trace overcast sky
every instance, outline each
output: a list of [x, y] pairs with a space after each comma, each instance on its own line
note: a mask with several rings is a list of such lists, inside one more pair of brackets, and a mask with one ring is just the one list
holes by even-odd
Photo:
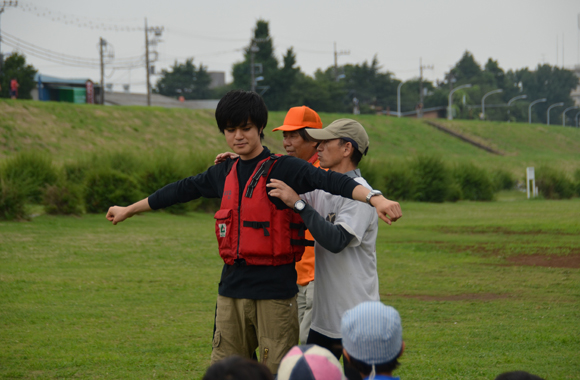
[[[333, 45], [336, 41], [337, 50], [350, 52], [338, 57], [338, 64], [370, 62], [375, 54], [383, 68], [403, 80], [418, 77], [420, 58], [424, 65], [434, 67], [424, 71], [424, 77], [432, 81], [439, 79], [459, 60], [465, 50], [469, 50], [482, 66], [491, 56], [505, 69], [534, 68], [541, 63], [570, 67], [580, 64], [579, 16], [580, 0], [492, 0], [482, 1], [460, 0], [399, 1], [377, 0], [344, 1], [338, 0], [249, 1], [133, 0], [19, 0], [17, 8], [8, 8], [0, 15], [0, 27], [4, 33], [3, 54], [19, 49], [7, 45], [21, 39], [27, 46], [27, 61], [35, 66], [41, 74], [63, 77], [100, 79], [99, 67], [74, 67], [32, 56], [30, 45], [43, 49], [40, 54], [46, 56], [47, 51], [88, 60], [98, 60], [98, 38], [103, 37], [114, 49], [114, 57], [106, 71], [106, 82], [114, 83], [114, 91], [122, 91], [122, 84], [131, 84], [131, 92], [145, 92], [145, 69], [140, 67], [129, 69], [111, 69], [111, 65], [138, 61], [138, 57], [144, 54], [144, 18], [148, 20], [149, 26], [163, 26], [162, 42], [158, 44], [159, 61], [155, 63], [156, 69], [167, 68], [176, 60], [180, 62], [191, 56], [196, 64], [203, 63], [211, 71], [225, 71], [227, 81], [231, 81], [231, 65], [243, 59], [242, 48], [248, 44], [257, 19], [269, 20], [276, 55], [280, 58], [291, 45], [296, 52], [298, 66], [310, 76], [318, 68], [326, 68], [334, 64]], [[141, 28], [134, 31], [119, 30], [126, 28]], [[116, 26], [118, 31], [106, 30]]]

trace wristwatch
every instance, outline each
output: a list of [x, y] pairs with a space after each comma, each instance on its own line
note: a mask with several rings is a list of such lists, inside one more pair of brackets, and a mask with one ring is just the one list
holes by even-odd
[[297, 213], [301, 213], [299, 212], [303, 211], [306, 206], [306, 202], [304, 200], [300, 199], [301, 200], [296, 201], [294, 205], [293, 210]]
[[380, 195], [382, 195], [382, 192], [378, 190], [371, 190], [366, 197], [366, 202], [370, 205], [374, 207], [371, 203], [370, 201], [372, 197]]

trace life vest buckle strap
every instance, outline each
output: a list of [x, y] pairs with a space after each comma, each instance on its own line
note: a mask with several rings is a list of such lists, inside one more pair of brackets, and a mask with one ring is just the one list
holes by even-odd
[[263, 228], [264, 232], [264, 236], [270, 236], [269, 231], [268, 233], [267, 227], [270, 227], [270, 222], [248, 221], [243, 221], [243, 227], [248, 227], [257, 229], [259, 228]]
[[290, 228], [293, 229], [297, 229], [299, 230], [298, 233], [299, 236], [304, 236], [304, 233], [306, 229], [306, 227], [304, 223], [290, 223]]
[[314, 245], [314, 241], [305, 239], [291, 239], [291, 245], [300, 246], [304, 246], [313, 247]]
[[[264, 170], [265, 168], [266, 163], [271, 162], [271, 160], [268, 160], [263, 163], [255, 173], [251, 180], [251, 181], [247, 188], [245, 196], [248, 198], [252, 198], [253, 192], [258, 183], [259, 179], [264, 173], [268, 173], [268, 170]], [[269, 164], [268, 167], [269, 169]]]

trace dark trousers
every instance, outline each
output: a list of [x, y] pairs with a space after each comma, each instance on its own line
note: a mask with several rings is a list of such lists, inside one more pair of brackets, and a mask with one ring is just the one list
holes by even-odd
[[[308, 336], [307, 344], [314, 344], [322, 347], [328, 349], [339, 361], [342, 354], [343, 347], [341, 339], [333, 338], [328, 337], [311, 329]], [[360, 373], [353, 367], [350, 364], [346, 358], [343, 359], [344, 370], [345, 376], [350, 380], [362, 380]]]

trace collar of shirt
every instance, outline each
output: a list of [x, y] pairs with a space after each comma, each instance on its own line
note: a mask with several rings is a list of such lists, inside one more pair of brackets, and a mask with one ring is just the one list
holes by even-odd
[[355, 178], [360, 177], [362, 176], [359, 168], [356, 169], [345, 173], [343, 174], [349, 177], [354, 179]]

